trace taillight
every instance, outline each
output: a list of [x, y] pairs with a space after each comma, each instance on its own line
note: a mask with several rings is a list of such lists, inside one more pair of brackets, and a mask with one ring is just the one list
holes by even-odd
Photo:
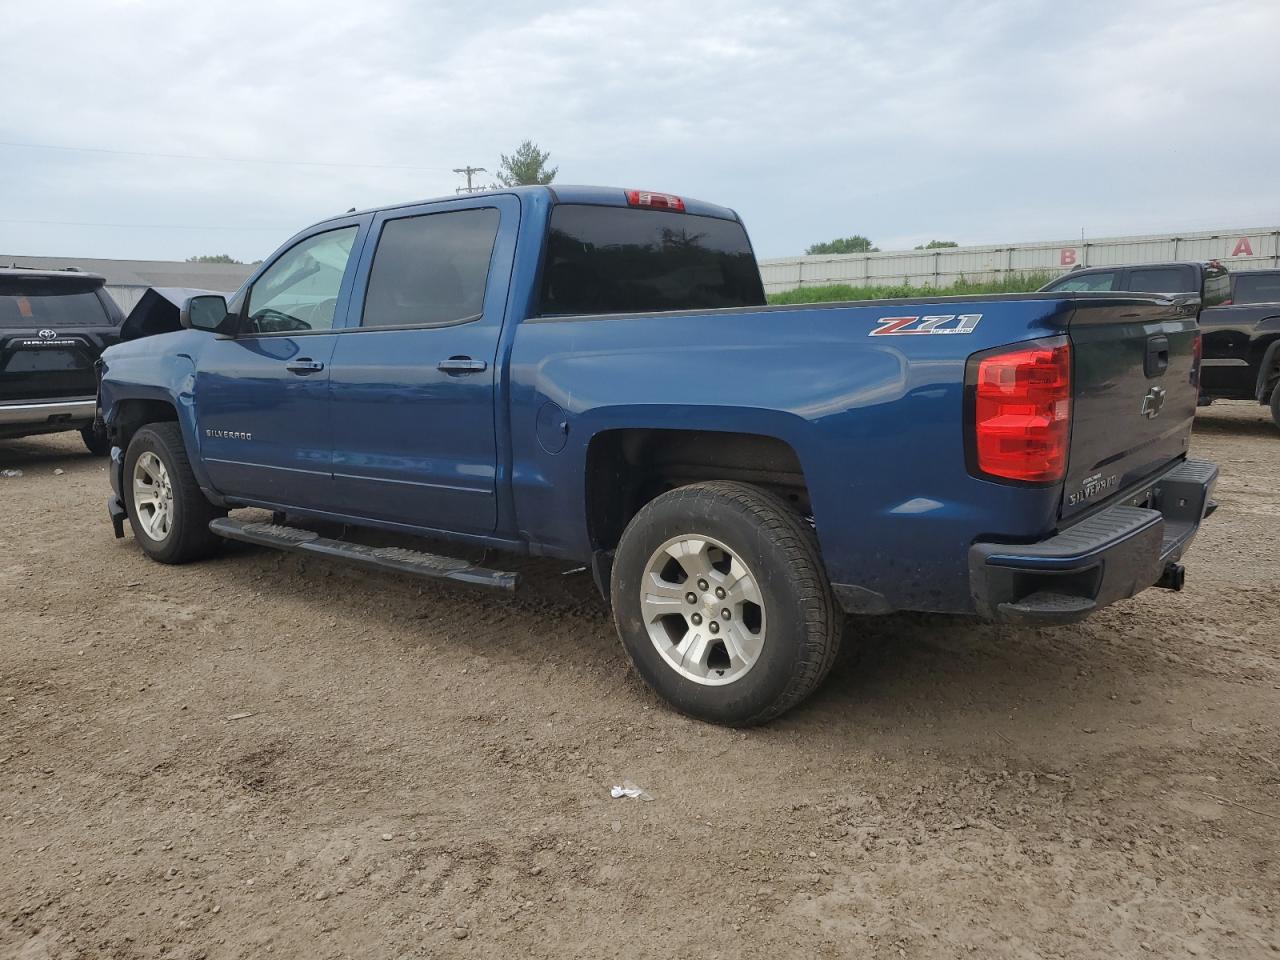
[[976, 469], [989, 477], [1022, 482], [1049, 483], [1061, 480], [1066, 472], [1069, 449], [1071, 397], [1071, 354], [1068, 340], [1045, 341], [976, 358], [977, 368], [973, 383], [974, 441], [973, 448]]
[[685, 205], [683, 199], [678, 196], [650, 191], [628, 190], [626, 194], [629, 205], [639, 207], [646, 207], [671, 210], [677, 212], [685, 212]]
[[1203, 350], [1203, 337], [1201, 332], [1197, 331], [1194, 342], [1193, 353], [1193, 364], [1191, 376], [1191, 382], [1194, 386], [1199, 384]]

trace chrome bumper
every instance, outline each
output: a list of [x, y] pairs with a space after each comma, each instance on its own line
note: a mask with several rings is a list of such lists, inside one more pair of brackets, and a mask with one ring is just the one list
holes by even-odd
[[83, 399], [10, 403], [0, 403], [0, 425], [41, 425], [63, 421], [93, 421], [97, 413], [97, 403], [96, 398]]

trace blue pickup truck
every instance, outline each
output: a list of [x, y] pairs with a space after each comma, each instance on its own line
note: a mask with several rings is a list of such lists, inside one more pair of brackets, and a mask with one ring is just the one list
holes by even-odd
[[763, 723], [802, 701], [826, 676], [853, 615], [907, 610], [971, 613], [1016, 623], [1065, 624], [1152, 586], [1181, 588], [1183, 553], [1209, 510], [1216, 466], [1187, 458], [1199, 377], [1196, 304], [1149, 294], [1072, 292], [768, 307], [745, 226], [732, 210], [672, 195], [608, 188], [532, 187], [356, 212], [318, 223], [293, 237], [230, 299], [199, 295], [184, 301], [177, 328], [108, 348], [101, 364], [101, 407], [113, 446], [109, 511], [119, 537], [127, 520], [145, 553], [165, 564], [207, 557], [225, 538], [429, 577], [515, 589], [516, 575], [424, 550], [424, 539], [583, 562], [611, 605], [620, 639], [639, 674], [677, 709], [717, 723]]

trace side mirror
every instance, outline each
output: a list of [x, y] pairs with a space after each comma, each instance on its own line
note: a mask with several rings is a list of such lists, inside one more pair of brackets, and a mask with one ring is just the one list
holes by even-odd
[[218, 333], [225, 333], [229, 317], [227, 303], [223, 296], [214, 294], [193, 296], [184, 302], [179, 315], [180, 323], [183, 328], [203, 330]]

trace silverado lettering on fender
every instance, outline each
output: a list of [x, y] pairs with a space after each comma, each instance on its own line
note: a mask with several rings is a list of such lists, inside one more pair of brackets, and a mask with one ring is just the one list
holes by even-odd
[[[850, 612], [937, 611], [1047, 624], [1070, 622], [1152, 586], [1181, 587], [1180, 559], [1212, 504], [1215, 465], [1186, 459], [1198, 380], [1196, 306], [1149, 294], [1036, 294], [768, 307], [746, 229], [732, 210], [670, 195], [590, 187], [531, 187], [348, 214], [307, 228], [277, 251], [228, 303], [213, 295], [188, 299], [177, 330], [116, 345], [105, 352], [100, 400], [113, 445], [109, 510], [119, 536], [126, 518], [147, 555], [173, 564], [207, 556], [225, 537], [369, 566], [513, 590], [516, 576], [422, 551], [421, 536], [585, 562], [609, 601], [626, 652], [642, 677], [681, 711], [719, 723], [762, 723], [800, 702], [829, 672]], [[227, 516], [242, 506], [274, 511], [272, 520]], [[1153, 413], [1148, 398], [1158, 386], [1163, 403]]]

